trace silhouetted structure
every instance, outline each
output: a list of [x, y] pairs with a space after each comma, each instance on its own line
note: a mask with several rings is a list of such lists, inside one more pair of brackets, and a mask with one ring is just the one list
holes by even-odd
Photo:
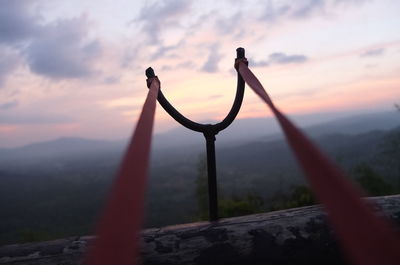
[[[239, 112], [243, 99], [245, 86], [245, 82], [238, 72], [237, 89], [235, 99], [230, 111], [226, 117], [219, 123], [215, 124], [201, 124], [193, 121], [185, 117], [171, 105], [165, 97], [160, 89], [158, 93], [158, 101], [168, 114], [183, 126], [191, 130], [203, 133], [206, 140], [207, 160], [208, 182], [209, 208], [209, 217], [210, 221], [214, 221], [218, 219], [218, 197], [216, 175], [215, 136], [221, 131], [228, 127], [233, 121]], [[236, 60], [245, 58], [245, 52], [244, 48], [239, 48], [236, 50], [237, 56]], [[145, 72], [148, 79], [156, 76], [152, 68], [148, 68]]]

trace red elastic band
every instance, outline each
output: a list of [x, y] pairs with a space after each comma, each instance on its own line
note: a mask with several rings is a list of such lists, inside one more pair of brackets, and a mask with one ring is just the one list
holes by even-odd
[[152, 79], [149, 91], [133, 135], [112, 188], [110, 196], [103, 215], [100, 221], [96, 238], [93, 247], [89, 250], [85, 264], [92, 265], [131, 265], [138, 264], [138, 246], [139, 236], [142, 226], [144, 211], [144, 195], [148, 172], [150, 151], [154, 118], [156, 106], [156, 101], [160, 85], [157, 78]]
[[264, 102], [268, 105], [275, 115], [279, 122], [295, 155], [310, 183], [312, 189], [321, 203], [325, 206], [329, 219], [343, 246], [349, 258], [354, 264], [361, 265], [391, 265], [400, 264], [400, 241], [396, 230], [390, 221], [382, 217], [378, 217], [374, 211], [373, 206], [361, 200], [360, 193], [347, 179], [338, 167], [333, 164], [300, 130], [293, 125], [288, 118], [277, 109], [261, 84], [245, 63], [239, 62], [239, 72], [245, 81]]

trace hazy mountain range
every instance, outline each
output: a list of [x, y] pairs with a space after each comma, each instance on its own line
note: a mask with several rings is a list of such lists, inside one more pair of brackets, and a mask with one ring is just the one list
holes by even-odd
[[[321, 135], [338, 133], [345, 134], [356, 134], [376, 130], [387, 130], [399, 126], [400, 122], [400, 117], [399, 113], [395, 111], [383, 112], [363, 114], [348, 117], [336, 118], [345, 114], [317, 114], [292, 117], [293, 121], [307, 133], [312, 137], [317, 137]], [[0, 161], [10, 161], [16, 159], [34, 159], [92, 153], [113, 152], [122, 152], [127, 144], [127, 140], [119, 140], [113, 141], [86, 139], [80, 138], [66, 137], [44, 142], [36, 143], [16, 148], [0, 148]], [[241, 145], [248, 142], [273, 140], [283, 137], [278, 124], [273, 117], [263, 118], [239, 119], [234, 121], [232, 125], [218, 134], [216, 144], [220, 147]], [[191, 131], [181, 126], [163, 133], [155, 134], [153, 140], [153, 148], [154, 152], [159, 152], [190, 147], [195, 151], [201, 150], [204, 144], [204, 137], [199, 133]], [[329, 121], [325, 122], [321, 122], [324, 118]]]

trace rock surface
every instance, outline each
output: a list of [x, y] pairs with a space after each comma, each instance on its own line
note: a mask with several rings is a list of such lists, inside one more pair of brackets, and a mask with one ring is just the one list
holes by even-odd
[[[346, 264], [332, 232], [326, 221], [326, 216], [320, 205], [225, 219], [213, 223], [203, 222], [172, 226], [156, 229], [147, 229], [143, 231], [142, 240], [141, 258], [144, 265], [155, 264], [159, 265], [180, 264], [210, 265], [239, 264], [272, 264], [276, 265], [285, 264], [319, 264]], [[36, 243], [18, 244], [0, 247], [0, 265], [19, 265], [23, 264], [36, 265], [73, 265], [82, 264], [84, 254], [93, 237], [89, 236], [83, 236]], [[368, 200], [372, 201], [391, 219], [400, 225], [400, 195], [369, 198]]]

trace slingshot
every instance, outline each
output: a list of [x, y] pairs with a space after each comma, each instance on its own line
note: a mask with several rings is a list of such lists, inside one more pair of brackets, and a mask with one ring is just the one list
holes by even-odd
[[[170, 104], [160, 89], [158, 93], [157, 100], [167, 113], [179, 123], [189, 129], [198, 132], [203, 133], [206, 141], [207, 159], [208, 183], [209, 211], [209, 220], [214, 221], [218, 219], [218, 202], [217, 181], [216, 166], [215, 145], [216, 135], [221, 131], [227, 128], [233, 121], [237, 115], [242, 104], [244, 94], [245, 82], [238, 72], [237, 79], [237, 86], [236, 95], [231, 109], [226, 117], [220, 122], [216, 124], [200, 124], [189, 119], [184, 116]], [[245, 52], [244, 48], [236, 48], [237, 58], [235, 59], [235, 63], [241, 59], [245, 59]], [[155, 76], [154, 70], [150, 67], [146, 71], [147, 78], [154, 78]]]

